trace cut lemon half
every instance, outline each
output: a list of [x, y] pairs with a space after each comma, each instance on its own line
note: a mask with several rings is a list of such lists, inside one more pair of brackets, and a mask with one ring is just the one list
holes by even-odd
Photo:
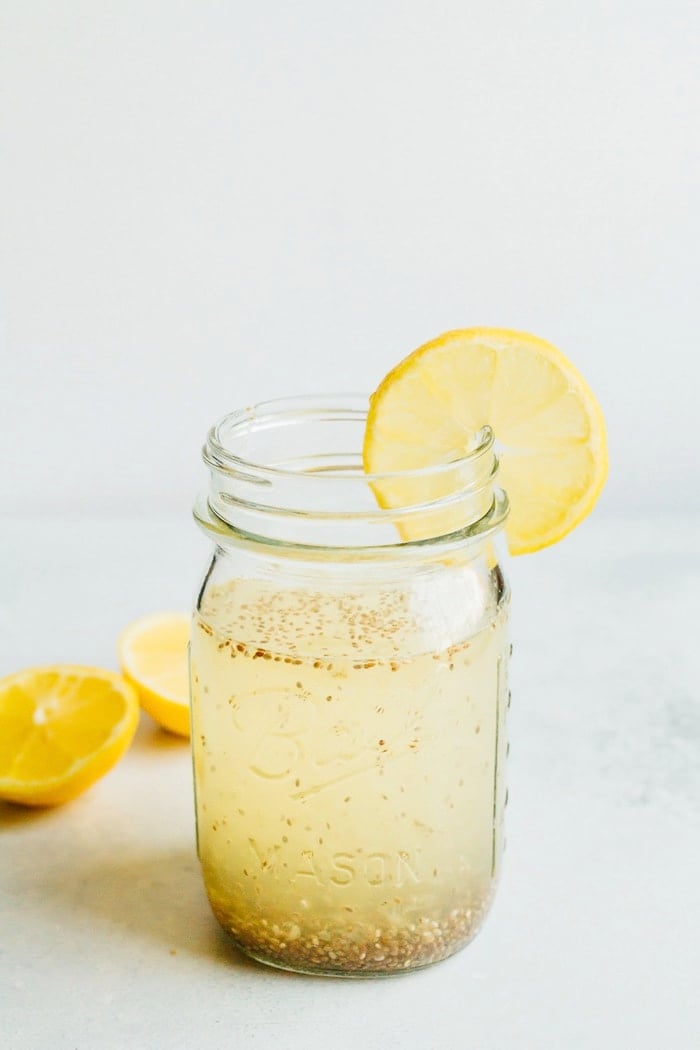
[[[602, 411], [584, 378], [558, 349], [533, 335], [498, 328], [474, 328], [449, 332], [415, 350], [386, 376], [370, 399], [363, 451], [364, 470], [371, 474], [408, 471], [453, 461], [473, 449], [474, 435], [487, 424], [495, 431], [500, 463], [499, 480], [509, 496], [511, 511], [505, 528], [511, 554], [529, 553], [557, 542], [578, 525], [592, 509], [604, 485], [608, 468], [606, 430]], [[380, 505], [394, 509], [406, 504], [414, 481], [407, 479], [404, 494], [401, 479], [372, 484]], [[403, 539], [416, 539], [402, 529]]]
[[77, 797], [112, 768], [128, 748], [138, 724], [139, 708], [136, 692], [121, 676], [109, 671], [79, 666], [58, 665], [22, 671], [0, 680], [0, 798], [28, 805], [56, 805]]
[[138, 619], [123, 631], [118, 642], [118, 655], [123, 674], [136, 687], [142, 708], [162, 727], [174, 733], [184, 736], [190, 735], [189, 701], [188, 648], [190, 618], [183, 613], [162, 613]]

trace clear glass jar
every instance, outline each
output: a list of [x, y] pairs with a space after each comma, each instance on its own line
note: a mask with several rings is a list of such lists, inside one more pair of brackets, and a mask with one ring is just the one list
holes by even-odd
[[[216, 545], [198, 597], [190, 640], [192, 733], [199, 857], [213, 913], [243, 951], [263, 963], [296, 971], [353, 976], [383, 975], [419, 968], [453, 954], [477, 933], [492, 899], [500, 865], [505, 787], [508, 591], [493, 543], [507, 515], [507, 497], [494, 485], [497, 466], [490, 429], [475, 434], [471, 451], [454, 463], [405, 475], [366, 476], [360, 454], [366, 411], [364, 398], [296, 398], [264, 404], [229, 415], [211, 430], [203, 453], [211, 475], [209, 494], [198, 502], [194, 516]], [[391, 485], [408, 498], [401, 510], [382, 510], [378, 503]]]

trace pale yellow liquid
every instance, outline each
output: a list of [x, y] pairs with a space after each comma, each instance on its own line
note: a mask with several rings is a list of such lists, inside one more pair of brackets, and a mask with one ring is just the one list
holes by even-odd
[[426, 651], [426, 631], [416, 623], [407, 595], [378, 588], [362, 597], [302, 590], [278, 592], [255, 581], [240, 581], [210, 590], [194, 622], [191, 646], [193, 741], [197, 799], [198, 845], [207, 892], [217, 918], [247, 953], [274, 964], [300, 970], [343, 973], [384, 973], [421, 966], [451, 954], [475, 934], [488, 907], [499, 868], [504, 785], [506, 683], [505, 609], [496, 609], [475, 634]]

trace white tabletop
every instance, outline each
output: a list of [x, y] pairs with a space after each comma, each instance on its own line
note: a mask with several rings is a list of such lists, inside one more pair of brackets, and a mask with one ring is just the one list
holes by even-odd
[[[460, 954], [423, 972], [387, 980], [353, 981], [285, 975], [248, 962], [227, 942], [207, 908], [196, 857], [188, 744], [159, 731], [145, 715], [130, 752], [113, 771], [79, 800], [56, 810], [30, 811], [0, 803], [0, 1044], [4, 1050], [120, 1050], [124, 1048], [276, 1048], [280, 1050], [429, 1048], [469, 1050], [697, 1050], [700, 1040], [700, 715], [696, 640], [700, 586], [699, 520], [649, 521], [597, 518], [553, 550], [509, 564], [514, 594], [510, 786], [505, 867], [495, 906], [478, 938]], [[183, 512], [182, 519], [5, 520], [0, 523], [0, 674], [53, 661], [115, 666], [115, 639], [121, 627], [144, 612], [188, 606], [207, 556], [207, 544]]]

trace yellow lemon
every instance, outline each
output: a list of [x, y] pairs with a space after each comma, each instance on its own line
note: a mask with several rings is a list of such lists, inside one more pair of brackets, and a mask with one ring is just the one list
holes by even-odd
[[109, 671], [79, 666], [57, 665], [22, 671], [0, 680], [0, 798], [28, 805], [55, 805], [75, 798], [112, 768], [129, 746], [138, 724], [139, 708], [136, 692], [121, 676]]
[[190, 618], [183, 613], [161, 613], [139, 619], [123, 631], [118, 642], [119, 659], [123, 674], [137, 689], [141, 705], [146, 712], [165, 729], [183, 736], [190, 736], [189, 705], [188, 648]]
[[[414, 351], [388, 374], [371, 397], [363, 450], [364, 469], [369, 473], [409, 471], [454, 460], [473, 448], [474, 434], [488, 424], [495, 432], [500, 461], [500, 481], [509, 495], [511, 512], [505, 529], [511, 554], [529, 553], [557, 542], [579, 524], [592, 509], [604, 485], [608, 466], [606, 429], [602, 411], [584, 378], [559, 350], [534, 335], [497, 328], [474, 328], [448, 332]], [[381, 505], [396, 508], [410, 502], [411, 483], [407, 478], [405, 488], [400, 480], [373, 486]]]

